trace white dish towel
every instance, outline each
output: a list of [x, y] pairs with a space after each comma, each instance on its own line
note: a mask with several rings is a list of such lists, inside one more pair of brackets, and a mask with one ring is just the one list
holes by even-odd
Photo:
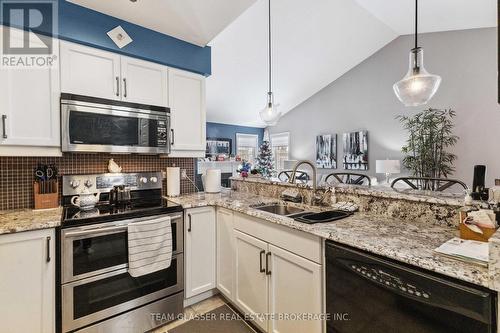
[[130, 223], [128, 226], [128, 250], [129, 274], [133, 277], [137, 277], [164, 269], [170, 267], [172, 256], [172, 242], [171, 219], [168, 215], [151, 220], [140, 222]]

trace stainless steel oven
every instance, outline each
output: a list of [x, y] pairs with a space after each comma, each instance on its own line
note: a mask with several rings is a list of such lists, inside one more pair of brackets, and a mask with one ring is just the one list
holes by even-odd
[[104, 223], [72, 227], [61, 230], [60, 244], [61, 252], [61, 282], [62, 332], [70, 332], [109, 318], [182, 291], [183, 287], [183, 222], [182, 213], [162, 214], [171, 218], [173, 255], [171, 264], [169, 268], [136, 278], [131, 277], [128, 270], [127, 224], [139, 221], [158, 218], [158, 215]]
[[[62, 262], [62, 283], [70, 282], [121, 269], [128, 267], [127, 230], [127, 226], [129, 223], [157, 218], [159, 216], [153, 216], [113, 222], [63, 229], [61, 234]], [[173, 246], [173, 254], [175, 255], [183, 252], [182, 221], [182, 214], [173, 214], [171, 218]]]
[[155, 106], [110, 100], [70, 94], [61, 94], [61, 140], [63, 152], [97, 152], [120, 153], [169, 154], [171, 145], [170, 109], [166, 107]]

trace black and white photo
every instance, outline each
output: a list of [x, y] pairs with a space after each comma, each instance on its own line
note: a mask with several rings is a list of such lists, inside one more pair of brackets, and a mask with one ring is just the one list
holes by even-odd
[[333, 169], [337, 168], [337, 158], [336, 153], [337, 147], [336, 138], [336, 134], [332, 135], [328, 134], [329, 135], [318, 135], [316, 138], [316, 166], [319, 168]]
[[228, 138], [207, 138], [206, 141], [206, 157], [210, 157], [224, 154], [228, 156], [231, 155], [232, 144], [232, 140]]
[[349, 170], [368, 170], [368, 142], [367, 131], [355, 131], [357, 132], [343, 133], [343, 165], [344, 169]]

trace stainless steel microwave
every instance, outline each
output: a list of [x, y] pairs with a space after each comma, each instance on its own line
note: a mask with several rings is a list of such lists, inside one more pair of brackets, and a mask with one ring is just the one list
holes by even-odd
[[96, 98], [92, 97], [62, 93], [61, 98], [61, 143], [63, 152], [95, 152], [118, 153], [170, 154], [171, 144], [170, 109], [166, 107], [155, 106]]

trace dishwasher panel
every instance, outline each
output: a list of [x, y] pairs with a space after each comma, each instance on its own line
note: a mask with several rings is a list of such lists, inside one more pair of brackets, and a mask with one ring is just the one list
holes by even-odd
[[429, 332], [496, 333], [496, 293], [485, 288], [477, 287], [448, 278], [407, 266], [332, 242], [326, 241], [326, 289], [327, 312], [331, 314], [327, 325], [327, 332], [352, 333], [357, 332], [386, 333], [397, 332], [416, 333]]

